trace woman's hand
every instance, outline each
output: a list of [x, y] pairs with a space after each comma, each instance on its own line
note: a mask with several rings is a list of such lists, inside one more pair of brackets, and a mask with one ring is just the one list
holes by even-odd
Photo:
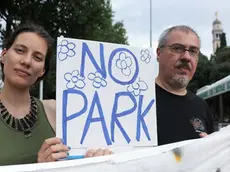
[[68, 156], [68, 152], [70, 149], [69, 147], [63, 144], [61, 139], [60, 138], [54, 137], [55, 138], [50, 138], [45, 140], [40, 149], [38, 153], [38, 157], [37, 162], [50, 162], [55, 161], [62, 158], [66, 158]]
[[[40, 149], [38, 153], [38, 157], [37, 161], [38, 163], [45, 162], [51, 162], [59, 160], [57, 159], [62, 159], [67, 158], [69, 154], [68, 152], [70, 149], [71, 148], [63, 144], [62, 140], [60, 138], [54, 137], [55, 138], [50, 138], [45, 140]], [[88, 150], [85, 155], [84, 157], [86, 158], [102, 156], [107, 155], [113, 154], [113, 152], [111, 150], [107, 149], [100, 149], [102, 148], [94, 150], [95, 149], [92, 149]]]

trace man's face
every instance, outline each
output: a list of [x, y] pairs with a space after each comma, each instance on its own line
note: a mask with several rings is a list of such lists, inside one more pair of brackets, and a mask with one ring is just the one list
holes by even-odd
[[[189, 82], [192, 78], [195, 72], [197, 66], [200, 43], [198, 38], [195, 34], [191, 32], [187, 32], [179, 30], [175, 30], [170, 33], [167, 40], [166, 45], [157, 49], [157, 52], [159, 64], [159, 76], [169, 84], [173, 87], [178, 88], [186, 88]], [[184, 51], [185, 49], [190, 51]]]

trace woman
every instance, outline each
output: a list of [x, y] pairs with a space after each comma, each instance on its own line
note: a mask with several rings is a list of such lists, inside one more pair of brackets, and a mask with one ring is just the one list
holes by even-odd
[[[4, 83], [0, 96], [0, 135], [1, 139], [0, 150], [0, 165], [22, 164], [29, 163], [55, 161], [59, 159], [66, 158], [70, 149], [67, 145], [62, 144], [62, 140], [55, 137], [56, 109], [54, 100], [39, 101], [38, 99], [30, 96], [30, 88], [34, 83], [43, 79], [48, 72], [52, 53], [52, 38], [42, 27], [31, 24], [25, 24], [16, 29], [6, 43], [2, 52], [1, 56], [2, 76]], [[99, 149], [95, 151], [90, 149], [86, 154], [85, 157], [97, 156], [111, 154], [112, 152], [106, 149], [106, 150]]]

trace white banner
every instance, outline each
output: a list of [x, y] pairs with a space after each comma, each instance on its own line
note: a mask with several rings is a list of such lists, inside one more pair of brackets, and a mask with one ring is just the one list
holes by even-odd
[[94, 172], [98, 171], [103, 172], [147, 172], [151, 171], [158, 172], [230, 172], [230, 125], [213, 134], [201, 139], [187, 141], [151, 148], [139, 148], [139, 150], [134, 150], [130, 152], [120, 153], [108, 156], [91, 158], [78, 160], [72, 160], [59, 162], [35, 164], [10, 166], [0, 167], [0, 172], [36, 172], [40, 171], [45, 172]]

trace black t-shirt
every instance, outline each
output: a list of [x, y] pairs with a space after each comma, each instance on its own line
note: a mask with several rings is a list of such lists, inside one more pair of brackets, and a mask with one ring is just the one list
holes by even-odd
[[165, 90], [156, 84], [156, 99], [157, 121], [158, 145], [160, 145], [192, 139], [199, 138], [200, 132], [205, 132], [209, 134], [213, 132], [213, 123], [211, 111], [210, 111], [208, 106], [204, 100], [199, 97], [188, 91], [185, 96], [179, 96], [171, 93]]

